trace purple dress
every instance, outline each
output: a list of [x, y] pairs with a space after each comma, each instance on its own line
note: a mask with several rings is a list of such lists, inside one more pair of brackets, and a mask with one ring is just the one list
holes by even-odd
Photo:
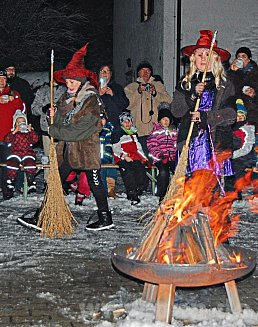
[[[199, 134], [191, 140], [189, 147], [188, 164], [187, 170], [189, 174], [197, 170], [206, 169], [210, 170], [213, 169], [216, 175], [221, 175], [224, 169], [223, 175], [228, 176], [235, 175], [232, 167], [232, 163], [231, 159], [228, 159], [219, 164], [216, 160], [216, 157], [209, 130], [209, 124], [206, 129], [199, 130]], [[208, 111], [212, 110], [212, 107], [215, 96], [214, 90], [205, 90], [202, 95], [198, 111], [208, 112]], [[211, 164], [211, 159], [213, 159], [215, 164], [215, 169]]]

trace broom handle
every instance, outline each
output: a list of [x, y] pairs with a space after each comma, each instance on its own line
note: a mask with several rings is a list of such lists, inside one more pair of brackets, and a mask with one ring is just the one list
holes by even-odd
[[[211, 57], [214, 44], [216, 39], [217, 31], [218, 30], [215, 30], [211, 44], [209, 51], [208, 58], [205, 66], [205, 70], [204, 70], [201, 82], [204, 83], [205, 81], [206, 76], [209, 64]], [[190, 125], [185, 145], [188, 147], [190, 142], [190, 139], [192, 134], [194, 123], [195, 122], [191, 122]], [[202, 96], [198, 96], [195, 106], [194, 111], [195, 113], [199, 108], [201, 97]]]
[[[54, 107], [54, 102], [53, 93], [54, 87], [53, 89], [54, 83], [54, 76], [53, 78], [54, 72], [54, 51], [52, 48], [51, 53], [51, 62], [50, 79], [50, 106], [52, 110]], [[50, 118], [50, 124], [53, 124], [54, 117], [52, 115]], [[54, 140], [52, 136], [51, 138], [51, 142], [54, 142]]]

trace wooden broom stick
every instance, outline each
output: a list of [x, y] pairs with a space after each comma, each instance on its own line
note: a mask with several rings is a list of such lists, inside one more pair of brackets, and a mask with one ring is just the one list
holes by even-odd
[[[53, 137], [51, 137], [49, 156], [50, 164], [48, 180], [46, 189], [41, 207], [41, 211], [39, 217], [38, 226], [42, 228], [41, 235], [51, 238], [55, 237], [59, 238], [73, 234], [74, 230], [74, 226], [76, 222], [64, 197], [63, 190], [58, 168], [58, 164], [56, 151]], [[53, 110], [54, 105], [53, 96], [53, 89], [54, 79], [53, 75], [54, 69], [54, 52], [52, 49], [51, 56], [51, 67], [50, 90], [50, 105]], [[52, 125], [55, 117], [51, 116], [51, 123]]]
[[[151, 260], [156, 247], [160, 240], [167, 224], [167, 215], [159, 213], [158, 209], [153, 218], [154, 222], [152, 225], [152, 229], [147, 237], [141, 245], [138, 250], [138, 259], [147, 261]], [[188, 157], [189, 145], [193, 129], [194, 123], [195, 122], [191, 122], [185, 144], [183, 148], [176, 168], [175, 173], [171, 179], [168, 190], [162, 202], [164, 205], [168, 200], [172, 199], [179, 190], [181, 188], [183, 192], [184, 187], [178, 184], [177, 181], [180, 178], [184, 177], [188, 161]], [[214, 44], [216, 39], [217, 31], [215, 31], [213, 37], [210, 47], [208, 56], [204, 72], [202, 78], [201, 82], [205, 81], [206, 76], [212, 53]], [[200, 95], [197, 99], [194, 110], [195, 113], [198, 110], [200, 103], [201, 98]]]

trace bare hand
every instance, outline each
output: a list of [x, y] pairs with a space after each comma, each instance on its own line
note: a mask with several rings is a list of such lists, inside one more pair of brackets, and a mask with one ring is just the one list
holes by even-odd
[[30, 133], [33, 129], [32, 125], [30, 123], [28, 126], [28, 130]]
[[54, 107], [50, 107], [49, 110], [50, 117], [54, 117], [55, 112], [55, 108]]
[[206, 84], [205, 82], [201, 82], [197, 84], [195, 88], [196, 93], [197, 95], [201, 95], [203, 92]]
[[124, 157], [124, 160], [127, 162], [131, 162], [134, 160], [129, 156], [128, 155]]

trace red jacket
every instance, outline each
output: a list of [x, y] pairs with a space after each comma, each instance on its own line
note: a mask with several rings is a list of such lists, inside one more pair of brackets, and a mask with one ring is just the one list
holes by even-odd
[[25, 133], [18, 132], [14, 134], [10, 132], [4, 137], [4, 141], [9, 144], [10, 144], [10, 154], [14, 154], [22, 158], [27, 155], [32, 155], [35, 159], [35, 153], [32, 147], [35, 143], [37, 143], [39, 138], [38, 137], [37, 133], [33, 130], [31, 132]]
[[16, 91], [12, 91], [11, 90], [9, 86], [6, 86], [2, 93], [0, 93], [0, 96], [5, 95], [9, 95], [11, 91], [14, 96], [14, 100], [7, 103], [0, 103], [0, 141], [3, 141], [5, 135], [12, 129], [13, 125], [13, 116], [16, 110], [19, 109], [23, 111], [23, 102], [21, 99], [20, 94]]

